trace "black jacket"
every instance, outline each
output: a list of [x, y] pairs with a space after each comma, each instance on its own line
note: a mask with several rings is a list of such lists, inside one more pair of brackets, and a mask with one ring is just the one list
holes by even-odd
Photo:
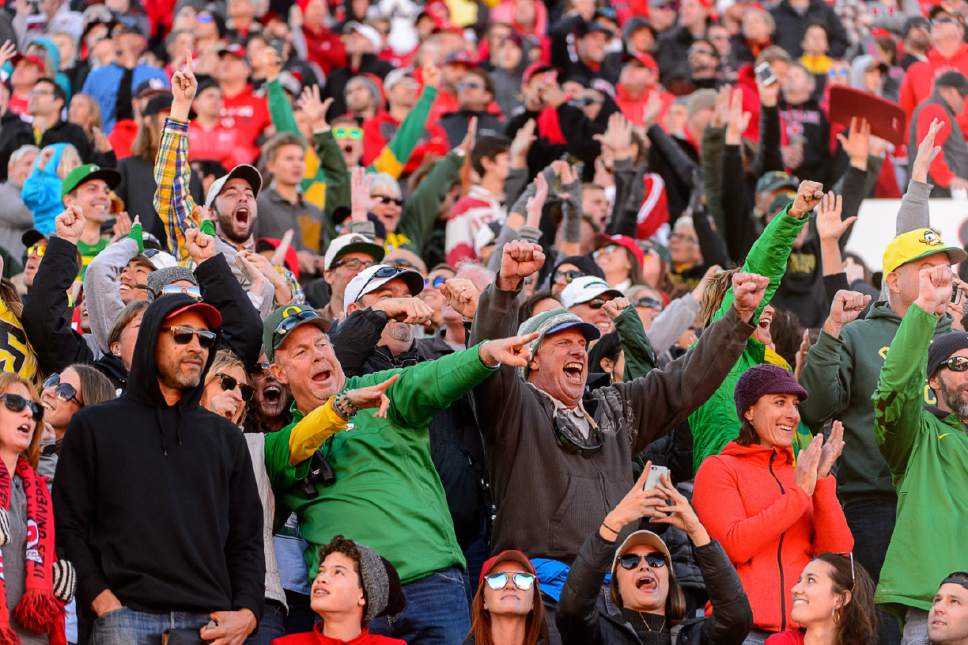
[[[153, 202], [154, 193], [157, 187], [154, 177], [154, 165], [137, 156], [128, 156], [118, 162], [117, 169], [121, 176], [121, 182], [114, 192], [124, 201], [126, 212], [132, 217], [139, 215], [144, 230], [155, 236], [160, 241], [162, 249], [167, 248], [167, 232], [154, 207]], [[197, 203], [204, 203], [204, 190], [196, 172], [191, 171], [189, 185], [190, 192]]]
[[476, 117], [479, 136], [485, 131], [500, 134], [504, 126], [497, 116], [487, 111], [476, 112], [462, 109], [445, 114], [440, 118], [440, 125], [447, 136], [449, 145], [453, 148], [458, 146], [466, 135], [470, 119]]
[[[96, 152], [91, 141], [81, 127], [67, 121], [59, 121], [46, 130], [41, 137], [40, 148], [57, 143], [68, 143], [75, 147], [83, 163], [94, 163], [104, 167], [113, 167], [118, 163], [114, 152], [100, 153]], [[7, 164], [12, 153], [23, 145], [36, 145], [32, 126], [19, 118], [3, 121], [2, 133], [0, 136], [0, 181], [5, 181], [7, 177]]]
[[[468, 394], [459, 399], [447, 409], [436, 413], [432, 418], [429, 430], [431, 457], [443, 485], [458, 542], [464, 550], [479, 536], [488, 511], [488, 492], [485, 484], [484, 447], [473, 404], [472, 397]], [[366, 309], [351, 314], [331, 332], [335, 352], [347, 377], [402, 367], [439, 358], [454, 351], [439, 335], [417, 340], [408, 351], [395, 357], [384, 347], [376, 347], [388, 319], [382, 312]]]
[[[604, 541], [596, 532], [585, 541], [567, 577], [559, 600], [556, 621], [564, 645], [613, 645], [642, 643], [631, 624], [627, 621], [607, 590], [602, 585], [605, 574], [609, 572], [617, 544]], [[719, 543], [713, 541], [694, 550], [713, 610], [709, 618], [690, 618], [672, 628], [673, 642], [677, 645], [741, 645], [753, 625], [752, 611], [741, 582], [727, 555]]]
[[[345, 88], [351, 78], [365, 74], [373, 74], [382, 80], [393, 68], [391, 64], [380, 59], [374, 54], [363, 54], [359, 68], [354, 69], [348, 65], [333, 70], [331, 74], [326, 78], [323, 96], [333, 98], [333, 102], [327, 114], [328, 121], [334, 119], [339, 116], [346, 115], [347, 107], [345, 99]], [[381, 97], [375, 97], [377, 102], [381, 101]]]
[[773, 36], [774, 44], [783, 48], [795, 59], [803, 54], [801, 43], [805, 32], [808, 26], [815, 23], [823, 25], [827, 29], [829, 50], [828, 55], [835, 59], [843, 57], [849, 45], [849, 41], [844, 26], [831, 5], [821, 0], [811, 0], [804, 15], [799, 13], [790, 5], [789, 0], [783, 0], [770, 11], [777, 26]]
[[[73, 563], [78, 573], [78, 607], [86, 609], [97, 595], [109, 588], [126, 607], [145, 612], [185, 611], [202, 613], [247, 608], [260, 618], [264, 600], [264, 560], [261, 505], [248, 450], [241, 432], [229, 422], [199, 406], [204, 380], [173, 406], [167, 406], [158, 386], [154, 349], [166, 315], [196, 301], [179, 294], [158, 299], [144, 312], [127, 390], [120, 398], [83, 409], [72, 418], [61, 448], [53, 492], [58, 551]], [[210, 351], [205, 369], [209, 368], [216, 352]]]

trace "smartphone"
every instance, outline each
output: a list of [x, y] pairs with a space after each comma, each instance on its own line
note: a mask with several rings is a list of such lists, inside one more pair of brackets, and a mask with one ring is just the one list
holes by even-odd
[[643, 490], [650, 490], [656, 488], [663, 474], [669, 474], [669, 468], [662, 466], [651, 465], [650, 470], [647, 476], [646, 481], [643, 487]]
[[961, 303], [963, 296], [963, 292], [961, 288], [956, 284], [952, 290], [951, 303], [957, 305]]
[[773, 72], [769, 62], [764, 62], [755, 67], [755, 73], [757, 80], [765, 86], [771, 85], [777, 82], [777, 78]]

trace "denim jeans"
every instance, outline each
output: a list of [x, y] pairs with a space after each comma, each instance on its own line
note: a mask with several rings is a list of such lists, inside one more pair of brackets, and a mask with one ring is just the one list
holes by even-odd
[[186, 629], [199, 630], [210, 621], [210, 616], [206, 614], [181, 612], [158, 614], [136, 611], [125, 606], [95, 619], [90, 645], [160, 645], [163, 632], [168, 629]]
[[926, 611], [914, 608], [908, 608], [906, 614], [903, 635], [902, 645], [929, 645], [928, 626], [928, 612]]
[[394, 617], [381, 617], [372, 621], [369, 628], [371, 633], [402, 639], [410, 645], [451, 645], [463, 642], [470, 629], [470, 619], [463, 571], [456, 566], [433, 573], [402, 587], [407, 603], [405, 611]]
[[267, 598], [265, 604], [262, 617], [255, 632], [254, 632], [245, 640], [245, 645], [270, 645], [273, 639], [279, 638], [285, 635], [286, 610], [281, 604], [276, 601]]
[[[896, 498], [889, 496], [870, 496], [851, 499], [844, 504], [845, 516], [855, 541], [854, 556], [869, 574], [876, 586], [896, 522]], [[877, 609], [878, 626], [877, 645], [899, 645], [901, 641], [901, 632], [897, 622], [893, 615]]]

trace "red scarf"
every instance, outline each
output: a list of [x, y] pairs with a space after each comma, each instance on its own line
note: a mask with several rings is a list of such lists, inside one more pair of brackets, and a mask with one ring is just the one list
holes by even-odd
[[[16, 474], [20, 476], [26, 499], [27, 533], [25, 563], [25, 591], [14, 612], [19, 623], [31, 632], [47, 635], [51, 645], [66, 645], [64, 604], [55, 597], [53, 590], [53, 564], [56, 557], [54, 550], [54, 528], [51, 499], [44, 478], [36, 474], [24, 457], [20, 455], [16, 467]], [[21, 641], [10, 625], [6, 599], [6, 590], [2, 564], [2, 552], [0, 552], [0, 645], [18, 645]], [[0, 460], [0, 508], [8, 509], [10, 504], [11, 478], [5, 464]]]

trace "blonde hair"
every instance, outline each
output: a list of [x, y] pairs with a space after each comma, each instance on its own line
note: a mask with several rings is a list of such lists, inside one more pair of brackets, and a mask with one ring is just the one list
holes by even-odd
[[72, 144], [64, 144], [64, 148], [60, 158], [57, 173], [61, 179], [65, 178], [71, 171], [81, 165], [81, 160], [77, 150]]
[[[0, 394], [6, 394], [14, 385], [19, 384], [23, 385], [28, 391], [30, 396], [30, 400], [39, 405], [41, 404], [39, 395], [36, 386], [30, 381], [21, 377], [17, 374], [9, 372], [2, 372], [0, 375]], [[36, 422], [33, 434], [25, 455], [32, 468], [36, 468], [39, 460], [41, 449], [41, 442], [44, 430], [44, 422], [41, 420]]]
[[[244, 384], [248, 385], [248, 373], [242, 360], [233, 352], [227, 349], [219, 349], [205, 377], [204, 386], [206, 387], [220, 374], [225, 370], [235, 367], [239, 367], [245, 376]], [[248, 408], [247, 402], [243, 401], [243, 412], [238, 422], [240, 426], [244, 422]]]
[[712, 320], [712, 318], [720, 308], [727, 293], [731, 287], [732, 277], [739, 269], [730, 269], [721, 271], [712, 276], [706, 285], [701, 297], [699, 317], [703, 327], [708, 326]]

